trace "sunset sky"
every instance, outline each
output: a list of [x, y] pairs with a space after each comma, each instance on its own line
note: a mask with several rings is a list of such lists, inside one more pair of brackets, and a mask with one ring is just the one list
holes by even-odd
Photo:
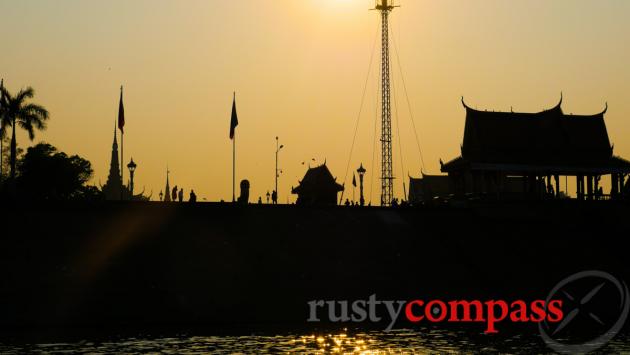
[[[106, 183], [120, 86], [125, 86], [125, 162], [132, 156], [137, 163], [136, 190], [153, 191], [154, 200], [164, 187], [167, 163], [171, 171], [171, 184], [196, 192], [200, 200], [231, 200], [232, 174], [232, 148], [228, 135], [233, 90], [236, 94], [240, 124], [237, 130], [237, 181], [246, 178], [251, 182], [251, 201], [273, 190], [276, 135], [285, 146], [280, 155], [280, 202], [296, 201], [289, 193], [311, 164], [326, 163], [339, 182], [343, 182], [366, 77], [369, 82], [350, 165], [352, 171], [362, 162], [366, 169], [366, 200], [379, 201], [378, 165], [373, 165], [374, 130], [379, 60], [378, 45], [369, 74], [368, 67], [380, 19], [371, 0], [0, 0], [0, 75], [11, 92], [30, 85], [36, 89], [35, 101], [47, 107], [51, 114], [47, 131], [37, 133], [34, 143], [21, 131], [17, 137], [20, 146], [45, 141], [70, 154], [78, 154], [91, 161], [95, 172], [92, 184]], [[402, 0], [392, 16], [391, 32], [399, 52], [392, 50], [394, 90], [393, 120], [394, 146], [395, 195], [400, 197], [408, 174], [439, 173], [439, 159], [449, 160], [460, 154], [465, 112], [460, 102], [462, 94], [470, 106], [490, 110], [539, 111], [556, 105], [563, 91], [565, 113], [588, 114], [600, 112], [608, 101], [606, 124], [617, 155], [630, 157], [630, 0]], [[400, 67], [404, 76], [425, 164], [421, 161], [401, 80]], [[351, 177], [348, 173], [346, 197], [352, 197]], [[380, 148], [377, 144], [374, 163], [378, 164]]]

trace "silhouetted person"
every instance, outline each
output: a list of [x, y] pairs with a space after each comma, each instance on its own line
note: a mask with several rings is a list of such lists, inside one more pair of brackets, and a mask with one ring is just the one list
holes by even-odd
[[258, 203], [259, 205], [262, 204], [262, 199], [259, 195]]
[[249, 202], [249, 194], [250, 184], [248, 180], [242, 180], [240, 184], [240, 195], [238, 198], [238, 203], [241, 204], [248, 204]]
[[178, 189], [177, 185], [173, 187], [172, 192], [172, 201], [177, 201], [178, 193]]
[[194, 194], [194, 190], [191, 189], [189, 200], [189, 202], [194, 203], [197, 201], [197, 197], [195, 193]]
[[184, 194], [183, 189], [180, 189], [178, 195], [179, 202], [183, 202], [184, 196]]
[[267, 191], [266, 198], [267, 204], [271, 203], [270, 202], [270, 195], [271, 195], [269, 191]]
[[350, 206], [350, 203], [348, 199], [347, 198], [344, 204], [346, 206]]
[[274, 190], [272, 193], [272, 202], [273, 204], [277, 204], [278, 203], [277, 198], [277, 192]]

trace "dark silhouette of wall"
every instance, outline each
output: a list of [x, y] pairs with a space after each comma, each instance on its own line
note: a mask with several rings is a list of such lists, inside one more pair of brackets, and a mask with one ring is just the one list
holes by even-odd
[[62, 333], [65, 327], [118, 327], [134, 325], [143, 328], [184, 325], [223, 326], [240, 323], [266, 325], [280, 323], [306, 325], [307, 301], [317, 299], [364, 299], [375, 293], [382, 299], [408, 299], [438, 297], [449, 299], [498, 297], [508, 299], [544, 298], [556, 282], [577, 271], [600, 268], [630, 282], [630, 272], [625, 245], [629, 205], [620, 203], [554, 201], [546, 204], [482, 205], [470, 208], [439, 207], [418, 209], [344, 208], [301, 208], [293, 206], [210, 204], [111, 203], [22, 206], [1, 210], [4, 219], [10, 221], [2, 231], [0, 254], [0, 329], [53, 329]]

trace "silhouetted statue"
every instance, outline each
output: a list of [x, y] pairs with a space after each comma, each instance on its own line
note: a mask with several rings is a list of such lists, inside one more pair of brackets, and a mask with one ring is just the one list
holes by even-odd
[[194, 190], [191, 189], [189, 200], [189, 202], [194, 203], [197, 201], [197, 197], [195, 193], [194, 194]]
[[178, 194], [178, 198], [179, 202], [183, 202], [184, 196], [184, 194], [183, 189], [180, 189]]
[[248, 204], [249, 202], [249, 194], [250, 184], [248, 180], [242, 180], [240, 184], [240, 195], [238, 198], [238, 203], [243, 204]]
[[172, 201], [177, 201], [178, 193], [178, 189], [177, 185], [173, 187], [171, 197], [172, 195]]
[[274, 190], [272, 193], [272, 202], [273, 204], [277, 204], [278, 200], [277, 202], [277, 192]]

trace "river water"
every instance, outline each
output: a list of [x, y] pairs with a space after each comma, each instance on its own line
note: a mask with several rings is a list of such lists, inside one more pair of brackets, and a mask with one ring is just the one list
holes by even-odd
[[[65, 343], [50, 343], [10, 345], [0, 343], [0, 354], [47, 353], [65, 354], [84, 353], [96, 354], [129, 353], [199, 354], [212, 353], [238, 354], [283, 353], [307, 354], [318, 353], [363, 354], [475, 354], [479, 353], [516, 354], [554, 354], [540, 338], [535, 336], [527, 337], [516, 335], [511, 337], [497, 336], [470, 335], [464, 332], [431, 329], [422, 331], [414, 330], [401, 330], [389, 332], [370, 332], [340, 331], [332, 333], [232, 336], [195, 336], [181, 335], [174, 337], [147, 337], [117, 338], [108, 340], [92, 341], [85, 340]], [[619, 336], [595, 352], [599, 354], [630, 354], [630, 336]]]

